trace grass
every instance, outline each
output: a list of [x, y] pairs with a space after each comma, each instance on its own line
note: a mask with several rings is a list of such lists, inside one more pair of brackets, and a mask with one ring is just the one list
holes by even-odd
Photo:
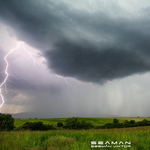
[[[55, 126], [56, 126], [58, 122], [60, 122], [64, 123], [66, 119], [67, 118], [50, 118], [48, 119], [15, 119], [15, 123], [14, 123], [16, 127], [19, 127], [23, 125], [24, 123], [29, 122], [33, 122], [42, 121], [44, 125], [45, 124], [49, 124]], [[84, 120], [88, 122], [91, 122], [94, 126], [98, 126], [103, 125], [107, 123], [112, 123], [114, 118], [85, 118], [79, 117], [79, 119], [78, 117], [79, 121]], [[150, 118], [146, 118], [145, 116], [145, 118], [141, 117], [140, 118], [136, 117], [137, 118], [116, 118], [118, 119], [120, 123], [124, 122], [124, 120], [129, 120], [142, 121], [144, 119], [150, 120]]]
[[[114, 148], [114, 149], [119, 149], [119, 150], [123, 149], [140, 150], [146, 150], [150, 149], [150, 127], [138, 127], [134, 128], [117, 129], [85, 130], [61, 130], [42, 132], [44, 131], [38, 132], [40, 131], [24, 131], [0, 132], [0, 150], [91, 150], [91, 141], [105, 141], [103, 142], [110, 141], [119, 141], [117, 142], [124, 141], [131, 141], [131, 148]], [[105, 150], [113, 149], [113, 148], [101, 148]]]
[[[114, 141], [120, 142], [121, 141], [125, 142], [126, 141], [131, 141], [131, 148], [100, 148], [104, 150], [114, 149], [118, 150], [116, 149], [122, 150], [120, 149], [142, 150], [146, 150], [150, 149], [150, 127], [149, 126], [145, 127], [124, 128], [120, 129], [100, 129], [94, 130], [96, 129], [88, 130], [65, 130], [43, 131], [18, 131], [4, 132], [0, 132], [0, 150], [91, 150], [91, 141], [104, 141], [104, 143], [107, 141], [111, 142]], [[18, 127], [22, 126], [25, 122], [34, 122], [41, 121], [45, 124], [50, 124], [54, 126], [59, 122], [65, 123], [66, 118], [53, 118], [51, 119], [15, 119], [15, 126]], [[79, 118], [78, 117], [79, 121], [84, 120], [88, 122], [90, 122], [95, 126], [103, 125], [107, 123], [112, 123], [114, 118]], [[141, 121], [144, 119], [150, 120], [150, 118], [141, 118], [136, 117], [138, 118], [117, 118], [121, 124], [124, 120], [130, 120]], [[97, 149], [99, 148], [95, 148], [93, 149]]]

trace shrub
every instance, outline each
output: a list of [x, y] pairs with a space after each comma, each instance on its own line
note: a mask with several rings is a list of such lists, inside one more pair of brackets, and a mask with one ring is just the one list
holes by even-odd
[[80, 122], [77, 117], [74, 117], [66, 119], [64, 128], [71, 129], [88, 129], [93, 128], [93, 125], [91, 123], [84, 121], [84, 120]]
[[130, 120], [129, 124], [130, 123], [131, 124], [135, 124], [135, 120]]
[[105, 129], [106, 127], [106, 129], [113, 128], [113, 124], [112, 123], [108, 123], [104, 125], [101, 127]]
[[57, 127], [63, 127], [63, 123], [62, 122], [58, 122], [57, 125]]
[[80, 123], [80, 129], [89, 129], [94, 127], [92, 124], [92, 123], [84, 121], [83, 119]]
[[39, 121], [40, 122], [33, 122], [35, 123], [30, 122], [26, 122], [26, 123], [22, 125], [24, 126], [22, 126], [17, 130], [22, 130], [20, 129], [25, 130], [29, 130], [33, 131], [38, 130], [40, 131], [45, 130], [49, 130], [56, 129], [51, 125], [44, 125], [43, 122]]
[[0, 112], [0, 131], [5, 131], [3, 130], [9, 131], [14, 129], [14, 119], [11, 115], [7, 114], [1, 114]]
[[119, 123], [119, 120], [115, 118], [113, 120], [113, 124], [115, 124]]
[[65, 127], [68, 129], [79, 129], [80, 125], [80, 124], [79, 120], [75, 117], [70, 118], [66, 119], [65, 123]]

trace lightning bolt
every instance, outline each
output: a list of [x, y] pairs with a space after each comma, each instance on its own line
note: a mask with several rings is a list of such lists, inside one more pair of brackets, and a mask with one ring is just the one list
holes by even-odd
[[26, 53], [27, 51], [27, 53], [33, 61], [34, 63], [34, 67], [36, 62], [33, 56], [32, 57], [31, 53], [26, 50], [24, 46], [24, 42], [19, 42], [17, 45], [17, 47], [12, 49], [6, 54], [4, 58], [3, 58], [6, 64], [5, 71], [4, 70], [5, 75], [6, 75], [4, 79], [0, 85], [0, 98], [2, 102], [1, 101], [0, 107], [2, 107], [4, 103], [5, 102], [4, 97], [2, 93], [2, 89], [5, 84], [6, 87], [6, 83], [8, 80], [8, 78], [11, 74], [8, 73], [9, 64], [8, 60], [7, 60], [10, 55], [19, 48], [21, 44], [23, 44], [23, 48]]
[[[80, 92], [75, 86], [70, 83], [68, 83], [70, 82], [66, 79], [70, 77], [65, 77], [55, 74], [56, 77], [64, 80], [67, 85], [67, 92], [69, 92], [69, 86], [73, 87], [75, 89], [79, 92]], [[81, 82], [77, 82], [77, 80], [73, 78], [78, 84]]]
[[4, 58], [4, 62], [5, 60], [6, 66], [5, 71], [4, 71], [6, 75], [3, 81], [0, 85], [0, 96], [2, 103], [1, 102], [0, 107], [2, 107], [4, 103], [4, 96], [2, 94], [2, 88], [6, 83], [6, 82], [8, 79], [9, 75], [8, 70], [9, 64], [7, 60], [7, 57], [13, 53], [13, 52], [19, 48], [21, 43], [22, 43], [24, 42], [20, 42], [16, 45], [18, 46], [14, 49], [11, 49], [9, 53], [8, 52]]
[[[37, 70], [39, 71], [35, 64], [37, 63], [31, 53], [25, 48], [24, 43], [25, 42], [18, 42], [18, 43], [16, 47], [16, 48], [11, 49], [5, 56], [3, 59], [5, 61], [6, 65], [5, 69], [2, 73], [1, 71], [0, 74], [3, 73], [5, 73], [5, 77], [3, 81], [2, 82], [1, 84], [0, 82], [0, 98], [1, 102], [0, 104], [0, 108], [2, 107], [5, 101], [4, 97], [2, 93], [2, 88], [4, 87], [6, 90], [6, 82], [9, 81], [8, 78], [9, 76], [13, 76], [16, 79], [24, 79], [22, 78], [17, 78], [10, 74], [8, 72], [9, 65], [8, 58], [11, 54], [19, 48], [22, 43], [23, 47], [23, 50], [28, 54], [30, 59], [32, 59], [33, 63], [33, 66], [36, 67]], [[55, 74], [57, 78], [60, 78], [64, 80], [67, 85], [67, 92], [69, 92], [69, 86], [71, 86], [78, 91], [80, 92], [82, 92], [78, 90], [75, 86], [68, 82], [68, 77], [63, 77], [59, 75]], [[74, 79], [78, 84], [80, 84], [81, 87], [81, 82], [80, 82], [75, 79]], [[98, 87], [94, 87], [90, 82], [89, 84], [92, 88], [96, 88]], [[103, 89], [97, 88], [101, 90]], [[106, 91], [105, 91], [105, 92], [109, 93]], [[25, 80], [27, 80], [26, 78]]]

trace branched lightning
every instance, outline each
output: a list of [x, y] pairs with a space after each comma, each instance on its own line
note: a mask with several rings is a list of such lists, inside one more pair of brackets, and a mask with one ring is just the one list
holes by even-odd
[[[4, 97], [2, 93], [2, 87], [5, 86], [6, 88], [6, 83], [8, 80], [8, 78], [11, 74], [8, 73], [9, 63], [7, 59], [9, 56], [10, 55], [19, 48], [21, 44], [23, 44], [23, 48], [26, 53], [27, 51], [27, 53], [33, 61], [34, 62], [34, 66], [35, 66], [35, 62], [36, 62], [34, 58], [31, 54], [31, 53], [26, 50], [24, 46], [24, 42], [19, 42], [17, 45], [17, 47], [12, 49], [6, 54], [4, 58], [3, 58], [6, 64], [5, 71], [4, 70], [5, 75], [6, 75], [4, 79], [0, 85], [0, 98], [2, 102], [1, 101], [0, 107], [2, 107], [4, 103]], [[2, 73], [1, 71], [0, 73]]]
[[[79, 92], [80, 92], [77, 88], [70, 83], [68, 83], [70, 82], [66, 79], [70, 77], [63, 77], [59, 75], [55, 74], [56, 77], [59, 78], [63, 79], [67, 85], [67, 92], [69, 92], [69, 86], [73, 87], [75, 89]], [[81, 82], [78, 82], [74, 79], [78, 84]]]
[[0, 107], [2, 107], [4, 103], [4, 96], [2, 94], [2, 89], [1, 88], [2, 88], [5, 83], [6, 85], [6, 82], [9, 76], [8, 70], [9, 64], [7, 60], [7, 57], [13, 53], [13, 51], [17, 50], [22, 42], [20, 42], [16, 45], [18, 46], [14, 49], [11, 49], [9, 53], [8, 52], [4, 58], [4, 60], [6, 64], [5, 73], [6, 75], [2, 83], [0, 84], [0, 95], [2, 103], [1, 102]]
[[[2, 82], [1, 84], [0, 82], [0, 98], [1, 100], [0, 107], [2, 107], [4, 103], [5, 102], [4, 97], [2, 93], [2, 88], [4, 87], [5, 90], [6, 88], [6, 82], [9, 81], [8, 78], [9, 76], [13, 76], [16, 79], [25, 79], [23, 78], [17, 78], [14, 76], [10, 74], [9, 74], [8, 70], [9, 66], [8, 57], [15, 51], [19, 48], [22, 43], [23, 45], [23, 49], [30, 57], [28, 58], [32, 59], [34, 67], [36, 67], [37, 71], [38, 69], [35, 64], [36, 63], [37, 63], [31, 53], [25, 48], [24, 43], [25, 42], [19, 42], [16, 47], [16, 48], [11, 49], [5, 56], [3, 59], [5, 61], [6, 65], [5, 69], [2, 73], [1, 71], [0, 74], [3, 73], [5, 74], [5, 77], [3, 81]], [[78, 91], [80, 92], [82, 92], [77, 89], [79, 88], [77, 88], [73, 85], [70, 83], [69, 83], [67, 79], [70, 79], [67, 77], [63, 77], [59, 75], [55, 74], [57, 78], [60, 78], [64, 80], [67, 85], [67, 92], [69, 92], [69, 86], [71, 86]], [[88, 83], [93, 89], [96, 88], [98, 87], [93, 86], [91, 83]], [[81, 82], [80, 82], [75, 79], [74, 78], [75, 82], [77, 82], [81, 87]], [[97, 88], [101, 90], [103, 89]], [[105, 92], [109, 93], [106, 91], [105, 91]], [[27, 80], [26, 78], [25, 80]]]
[[33, 62], [34, 68], [35, 66], [38, 71], [39, 71], [35, 64], [37, 63], [31, 53], [25, 48], [24, 44], [23, 43], [23, 48], [25, 52], [29, 55]]

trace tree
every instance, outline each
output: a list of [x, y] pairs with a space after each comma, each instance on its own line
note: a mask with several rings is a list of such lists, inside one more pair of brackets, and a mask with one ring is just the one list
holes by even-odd
[[57, 127], [63, 127], [63, 123], [62, 122], [58, 122], [57, 125]]
[[130, 124], [133, 124], [131, 125], [135, 124], [135, 120], [130, 120]]
[[66, 119], [65, 123], [65, 127], [69, 129], [78, 129], [80, 127], [80, 123], [77, 117], [74, 117]]
[[0, 112], [0, 131], [5, 131], [3, 130], [8, 131], [15, 129], [14, 128], [14, 118], [9, 114], [1, 114]]
[[119, 123], [119, 120], [115, 118], [113, 120], [113, 124], [115, 124]]
[[40, 121], [38, 122], [27, 122], [24, 124], [22, 124], [24, 125], [17, 129], [18, 130], [26, 130], [37, 131], [35, 130], [41, 131], [52, 130], [56, 129], [51, 125], [47, 125], [43, 124], [44, 123]]
[[71, 129], [89, 129], [95, 127], [91, 124], [93, 123], [87, 122], [85, 120], [79, 121], [77, 117], [74, 117], [66, 119], [64, 128]]
[[80, 123], [80, 128], [83, 129], [89, 129], [95, 127], [91, 124], [93, 123], [87, 122], [84, 120], [83, 119]]

